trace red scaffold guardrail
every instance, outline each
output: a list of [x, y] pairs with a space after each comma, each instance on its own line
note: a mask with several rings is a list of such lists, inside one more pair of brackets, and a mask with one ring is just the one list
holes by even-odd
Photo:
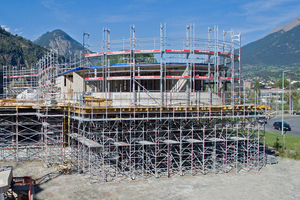
[[53, 66], [49, 66], [49, 67], [43, 70], [36, 75], [39, 75], [52, 67]]
[[218, 79], [223, 80], [231, 80], [231, 77], [218, 77]]
[[187, 49], [166, 49], [165, 52], [168, 53], [190, 53], [191, 51]]
[[148, 53], [161, 53], [161, 50], [135, 50], [134, 53], [142, 53], [140, 54], [145, 53], [145, 54]]
[[[166, 49], [165, 52], [168, 53], [180, 53], [187, 54], [191, 53], [191, 50], [187, 49]], [[161, 50], [156, 49], [154, 50], [134, 50], [134, 53], [138, 54], [155, 53], [161, 53]], [[117, 51], [107, 52], [106, 55], [120, 55], [129, 54], [132, 52], [129, 50], [125, 50], [121, 51]], [[213, 55], [214, 53], [214, 51], [206, 50], [194, 50], [193, 52], [196, 54], [204, 54]], [[97, 57], [105, 55], [105, 53], [101, 52], [97, 52], [99, 53], [92, 53], [83, 55], [87, 58], [96, 57]], [[223, 56], [230, 57], [231, 55], [231, 53], [227, 52], [218, 52], [218, 55]], [[234, 54], [235, 57], [239, 57], [238, 55]]]
[[223, 55], [228, 57], [231, 56], [231, 53], [225, 52], [218, 52], [219, 55]]
[[85, 54], [85, 57], [89, 58], [90, 57], [95, 57], [104, 55], [104, 53], [102, 52], [97, 53]]
[[127, 50], [123, 51], [119, 51], [107, 52], [107, 55], [118, 55], [129, 54], [132, 52], [130, 50]]
[[214, 51], [204, 50], [194, 50], [194, 53], [197, 54], [214, 54]]
[[[32, 74], [30, 75], [13, 75], [9, 77], [11, 78], [15, 78], [24, 77], [28, 77], [37, 76], [37, 74]], [[5, 78], [6, 78], [6, 77], [5, 76]]]
[[196, 76], [193, 78], [198, 79], [214, 79], [214, 77], [212, 76]]
[[[13, 89], [18, 88], [33, 88], [31, 87], [8, 87]], [[7, 87], [4, 87], [4, 89], [7, 89]]]
[[[37, 74], [33, 74], [21, 75], [14, 75], [8, 77], [13, 78], [28, 77], [32, 77], [37, 76], [44, 72], [52, 67], [53, 66], [49, 66], [49, 67], [43, 70]], [[3, 77], [6, 78], [6, 77], [7, 76]]]
[[162, 77], [160, 76], [135, 76], [135, 79], [159, 79]]
[[167, 79], [186, 79], [190, 78], [190, 76], [166, 76]]
[[132, 77], [128, 76], [117, 76], [115, 77], [108, 77], [105, 79], [110, 80], [128, 80]]
[[88, 77], [84, 79], [87, 81], [92, 81], [97, 80], [101, 80], [104, 78], [102, 77]]

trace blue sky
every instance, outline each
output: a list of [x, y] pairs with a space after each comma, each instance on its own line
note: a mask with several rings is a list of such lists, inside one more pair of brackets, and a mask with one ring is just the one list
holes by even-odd
[[63, 30], [76, 40], [82, 44], [83, 32], [90, 33], [90, 43], [102, 41], [102, 32], [103, 28], [109, 28], [111, 32], [111, 39], [130, 38], [130, 25], [135, 25], [136, 29], [136, 37], [141, 38], [159, 37], [160, 23], [166, 23], [167, 37], [185, 37], [185, 27], [191, 23], [195, 23], [195, 27], [196, 37], [207, 39], [207, 28], [218, 24], [219, 30], [219, 38], [222, 38], [222, 30], [228, 31], [234, 29], [235, 34], [242, 33], [242, 46], [267, 34], [277, 26], [283, 24], [290, 22], [300, 14], [300, 0], [294, 0], [211, 0], [207, 1], [201, 0], [129, 0], [125, 1], [121, 0], [34, 0], [27, 1], [21, 0], [12, 0], [8, 1], [2, 0], [0, 3], [0, 25], [14, 34], [18, 34], [32, 41], [48, 31], [59, 29]]

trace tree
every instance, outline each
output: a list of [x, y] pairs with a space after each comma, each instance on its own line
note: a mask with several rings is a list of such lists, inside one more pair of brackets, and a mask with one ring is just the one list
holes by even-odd
[[36, 45], [30, 41], [18, 36], [13, 35], [0, 27], [0, 66], [11, 66], [11, 65], [15, 66], [22, 65], [26, 65], [27, 68], [29, 68], [31, 64], [35, 64], [40, 58], [48, 52], [46, 48]]
[[246, 88], [245, 91], [245, 103], [254, 103], [255, 101], [255, 96], [253, 90], [252, 92], [250, 88]]
[[[276, 82], [274, 84], [275, 87], [282, 88], [282, 79], [281, 79]], [[289, 87], [290, 82], [286, 79], [284, 79], [284, 86], [285, 88]]]
[[300, 88], [300, 82], [295, 82], [297, 83], [292, 84], [291, 88], [292, 86], [292, 89], [296, 89]]
[[260, 92], [260, 84], [258, 80], [256, 80], [254, 84], [254, 91], [258, 92], [259, 90]]
[[[296, 110], [298, 109], [300, 96], [298, 92], [297, 94], [297, 91], [292, 91], [291, 94], [291, 100], [293, 103], [293, 109], [297, 109]], [[290, 97], [289, 99], [290, 94], [291, 93], [287, 92], [285, 94], [285, 101], [287, 101], [289, 105], [290, 101], [289, 103]]]
[[[254, 84], [254, 91], [256, 92], [256, 96], [259, 97], [261, 96], [261, 93], [260, 84], [258, 80], [256, 80]], [[257, 99], [259, 99], [258, 97]]]

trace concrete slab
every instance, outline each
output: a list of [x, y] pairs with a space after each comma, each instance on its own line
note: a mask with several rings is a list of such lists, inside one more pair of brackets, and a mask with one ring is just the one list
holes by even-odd
[[0, 168], [0, 193], [4, 193], [7, 192], [10, 187], [10, 186], [13, 176], [12, 170], [13, 170], [11, 166], [6, 166], [8, 167], [4, 167]]

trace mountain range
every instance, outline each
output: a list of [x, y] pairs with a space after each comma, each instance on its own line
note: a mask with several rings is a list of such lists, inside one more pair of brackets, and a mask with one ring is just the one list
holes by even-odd
[[[282, 71], [282, 69], [292, 69], [300, 72], [300, 14], [292, 22], [276, 27], [268, 34], [255, 41], [243, 46], [241, 50], [242, 54], [242, 71], [244, 74], [263, 71], [268, 71], [273, 73], [275, 71]], [[47, 32], [41, 36], [36, 41], [32, 42], [21, 37], [10, 33], [1, 28], [0, 29], [0, 67], [7, 65], [23, 65], [27, 67], [34, 64], [50, 49], [56, 50], [59, 54], [67, 58], [72, 58], [76, 55], [79, 56], [83, 48], [83, 46], [62, 30], [57, 29], [50, 32]]]
[[[271, 32], [259, 39], [246, 45], [242, 46], [241, 53], [242, 51], [242, 58], [243, 72], [247, 72], [252, 71], [258, 71], [265, 70], [268, 66], [274, 66], [270, 68], [275, 69], [285, 67], [300, 67], [300, 14], [292, 21], [284, 25], [279, 26], [274, 28]], [[83, 48], [81, 44], [75, 40], [66, 33], [58, 29], [51, 32], [47, 32], [37, 39], [34, 43], [45, 47], [48, 49], [56, 49], [58, 53], [67, 57], [67, 58], [74, 57], [75, 54], [79, 55]]]
[[300, 66], [300, 14], [291, 22], [284, 25], [281, 25], [272, 30], [270, 33], [263, 37], [242, 47], [241, 51], [242, 53], [242, 63], [244, 66], [243, 70], [252, 69], [248, 66], [282, 66], [286, 67], [295, 66]]

